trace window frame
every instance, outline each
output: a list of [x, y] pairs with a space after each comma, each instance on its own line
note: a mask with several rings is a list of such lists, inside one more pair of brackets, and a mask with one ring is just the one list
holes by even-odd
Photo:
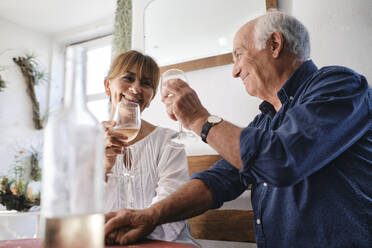
[[[110, 34], [108, 35], [102, 36], [79, 42], [67, 45], [67, 47], [66, 48], [70, 46], [79, 46], [85, 49], [85, 54], [86, 54], [91, 50], [99, 48], [106, 46], [108, 46], [112, 47], [112, 42], [113, 36], [114, 35]], [[87, 87], [85, 90], [85, 101], [87, 105], [90, 102], [98, 101], [107, 99], [108, 97], [106, 94], [104, 89], [103, 88], [102, 92], [91, 94], [86, 93], [88, 92]], [[88, 60], [83, 60], [85, 64], [86, 68], [87, 66]], [[102, 77], [102, 85], [103, 83], [104, 77], [103, 79]], [[65, 73], [66, 75], [66, 70]]]

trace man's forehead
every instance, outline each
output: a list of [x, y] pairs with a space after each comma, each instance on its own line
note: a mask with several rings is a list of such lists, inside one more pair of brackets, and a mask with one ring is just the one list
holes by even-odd
[[237, 35], [234, 40], [233, 45], [233, 53], [239, 52], [239, 51], [243, 50], [246, 45], [249, 41], [247, 38], [247, 37], [241, 35]]
[[241, 47], [242, 39], [242, 33], [240, 31], [242, 30], [239, 30], [236, 34], [233, 41], [233, 49], [235, 50], [240, 47]]
[[254, 30], [254, 24], [255, 20], [247, 23], [239, 29], [234, 38], [234, 39], [233, 43], [234, 47], [240, 47], [243, 45], [245, 45], [253, 40]]

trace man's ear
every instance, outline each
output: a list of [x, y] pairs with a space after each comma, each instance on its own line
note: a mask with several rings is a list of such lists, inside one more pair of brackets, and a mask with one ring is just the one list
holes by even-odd
[[106, 95], [110, 96], [111, 94], [109, 86], [109, 82], [110, 83], [108, 79], [105, 79], [104, 82], [104, 84]]
[[284, 45], [284, 41], [283, 37], [281, 33], [277, 31], [274, 31], [271, 35], [269, 41], [269, 46], [271, 53], [272, 51], [272, 55], [274, 58], [278, 58], [280, 54], [283, 49]]

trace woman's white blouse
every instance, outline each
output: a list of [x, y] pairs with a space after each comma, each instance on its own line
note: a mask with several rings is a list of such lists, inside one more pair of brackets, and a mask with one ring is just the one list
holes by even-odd
[[[134, 195], [142, 200], [134, 203], [136, 209], [146, 208], [163, 199], [175, 191], [189, 180], [187, 161], [185, 150], [183, 146], [173, 143], [170, 146], [169, 139], [174, 132], [174, 130], [158, 127], [147, 136], [129, 147], [132, 159], [132, 168], [134, 176]], [[147, 237], [153, 239], [198, 245], [195, 240], [191, 237], [189, 225], [187, 221], [181, 221], [160, 225]], [[105, 212], [114, 211], [123, 206], [125, 196], [123, 194], [118, 198], [118, 188], [122, 193], [124, 188], [124, 184], [110, 177], [105, 185]], [[122, 167], [122, 157], [119, 156], [112, 170], [114, 174], [118, 174]]]

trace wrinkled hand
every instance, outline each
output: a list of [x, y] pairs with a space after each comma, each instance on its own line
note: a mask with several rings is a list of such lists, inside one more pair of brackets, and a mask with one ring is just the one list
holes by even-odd
[[205, 121], [209, 115], [208, 111], [203, 107], [196, 93], [188, 84], [183, 81], [179, 79], [172, 79], [163, 83], [162, 88], [162, 101], [166, 106], [167, 113], [171, 119], [180, 121], [185, 128], [191, 129], [196, 120], [201, 119]]
[[105, 214], [105, 240], [106, 244], [118, 244], [123, 245], [135, 242], [139, 240], [149, 234], [155, 229], [156, 225], [154, 220], [151, 215], [147, 209], [139, 210], [123, 209], [118, 210], [118, 211]]
[[113, 231], [106, 236], [105, 239], [105, 244], [108, 245], [115, 245], [120, 244], [120, 239], [131, 229], [127, 228], [120, 228]]
[[108, 173], [110, 173], [113, 166], [116, 160], [117, 155], [121, 154], [122, 153], [122, 149], [126, 144], [127, 137], [119, 132], [114, 132], [113, 127], [117, 124], [113, 121], [103, 121], [102, 124], [104, 128], [105, 134], [104, 144], [105, 146], [105, 175], [107, 176]]

